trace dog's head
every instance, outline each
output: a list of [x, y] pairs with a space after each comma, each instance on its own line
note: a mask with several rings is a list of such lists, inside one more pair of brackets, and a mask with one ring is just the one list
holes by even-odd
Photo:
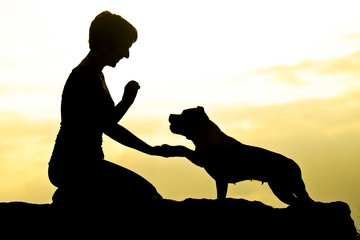
[[171, 114], [169, 118], [170, 125], [170, 129], [172, 133], [179, 134], [184, 136], [188, 139], [192, 140], [199, 130], [203, 128], [209, 120], [209, 119], [204, 110], [204, 108], [199, 106], [199, 107], [184, 110], [181, 114]]

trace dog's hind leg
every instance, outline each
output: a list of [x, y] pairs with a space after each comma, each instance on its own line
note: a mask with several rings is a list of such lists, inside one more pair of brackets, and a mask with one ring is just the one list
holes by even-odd
[[285, 203], [289, 205], [296, 203], [297, 199], [287, 184], [282, 183], [284, 182], [276, 181], [269, 181], [268, 184], [272, 191], [278, 198], [280, 200]]
[[226, 197], [228, 187], [228, 183], [224, 181], [219, 181], [215, 180], [216, 182], [217, 195], [217, 199], [225, 199]]

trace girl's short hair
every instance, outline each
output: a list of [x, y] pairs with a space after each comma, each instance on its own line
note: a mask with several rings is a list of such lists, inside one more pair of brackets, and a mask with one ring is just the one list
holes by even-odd
[[137, 39], [138, 34], [136, 28], [133, 26], [126, 20], [119, 15], [112, 13], [108, 11], [104, 11], [95, 17], [91, 24], [89, 32], [89, 47], [93, 50], [101, 46], [105, 46], [114, 49], [119, 45], [120, 41], [128, 41], [134, 43]]

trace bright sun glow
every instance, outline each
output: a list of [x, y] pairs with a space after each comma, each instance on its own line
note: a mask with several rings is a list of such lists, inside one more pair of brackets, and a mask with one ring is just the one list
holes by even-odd
[[[193, 147], [187, 140], [169, 133], [167, 120], [169, 113], [180, 112], [185, 108], [202, 105], [213, 120], [230, 135], [245, 143], [262, 146], [282, 153], [294, 159], [301, 166], [307, 187], [314, 199], [321, 201], [345, 201], [350, 204], [355, 220], [359, 220], [360, 210], [358, 190], [360, 186], [358, 174], [354, 169], [359, 169], [360, 112], [360, 90], [360, 2], [355, 0], [319, 1], [256, 0], [252, 1], [233, 0], [211, 1], [196, 0], [168, 1], [164, 0], [84, 1], [68, 1], [22, 0], [8, 1], [0, 0], [0, 71], [2, 75], [0, 82], [0, 201], [24, 201], [49, 202], [54, 189], [47, 179], [47, 165], [59, 125], [61, 92], [68, 75], [88, 52], [88, 29], [93, 18], [104, 9], [122, 15], [138, 29], [139, 38], [130, 50], [130, 58], [120, 61], [115, 69], [109, 68], [104, 69], [106, 80], [115, 101], [120, 101], [126, 81], [134, 79], [141, 84], [140, 94], [122, 124], [151, 144], [183, 144]], [[136, 171], [151, 181], [165, 197], [176, 199], [191, 197], [215, 197], [214, 181], [202, 170], [183, 159], [167, 159], [147, 156], [121, 146], [105, 138], [104, 148], [107, 159]], [[230, 189], [230, 196], [259, 200], [275, 206], [282, 206], [267, 187], [251, 183], [240, 183]]]

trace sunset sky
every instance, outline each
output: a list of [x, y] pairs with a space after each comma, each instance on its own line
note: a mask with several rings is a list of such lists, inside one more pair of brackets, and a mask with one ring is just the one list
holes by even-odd
[[[137, 80], [141, 86], [134, 105], [120, 123], [152, 146], [163, 144], [194, 146], [186, 139], [169, 131], [168, 117], [170, 113], [180, 113], [184, 108], [203, 106], [210, 118], [227, 134], [246, 144], [259, 146], [282, 154], [296, 161], [301, 168], [308, 192], [314, 200], [324, 202], [343, 201], [349, 204], [359, 230], [360, 222], [360, 1], [350, 0], [287, 0], [219, 1], [186, 0], [178, 1], [156, 0], [92, 1], [0, 0], [0, 201], [24, 201], [38, 203], [49, 203], [55, 189], [47, 179], [47, 166], [59, 126], [62, 88], [71, 70], [79, 64], [88, 51], [88, 30], [91, 22], [98, 13], [107, 10], [121, 15], [133, 24], [139, 32], [139, 38], [130, 50], [130, 58], [121, 60], [115, 68], [105, 68], [103, 72], [115, 103], [121, 99], [125, 84], [130, 80]], [[216, 198], [215, 182], [205, 171], [183, 158], [165, 158], [149, 156], [120, 145], [104, 136], [105, 158], [139, 173], [154, 184], [163, 197], [178, 200], [189, 198]], [[267, 184], [256, 182], [242, 182], [229, 187], [228, 197], [258, 200], [275, 207], [286, 207], [272, 193]]]

